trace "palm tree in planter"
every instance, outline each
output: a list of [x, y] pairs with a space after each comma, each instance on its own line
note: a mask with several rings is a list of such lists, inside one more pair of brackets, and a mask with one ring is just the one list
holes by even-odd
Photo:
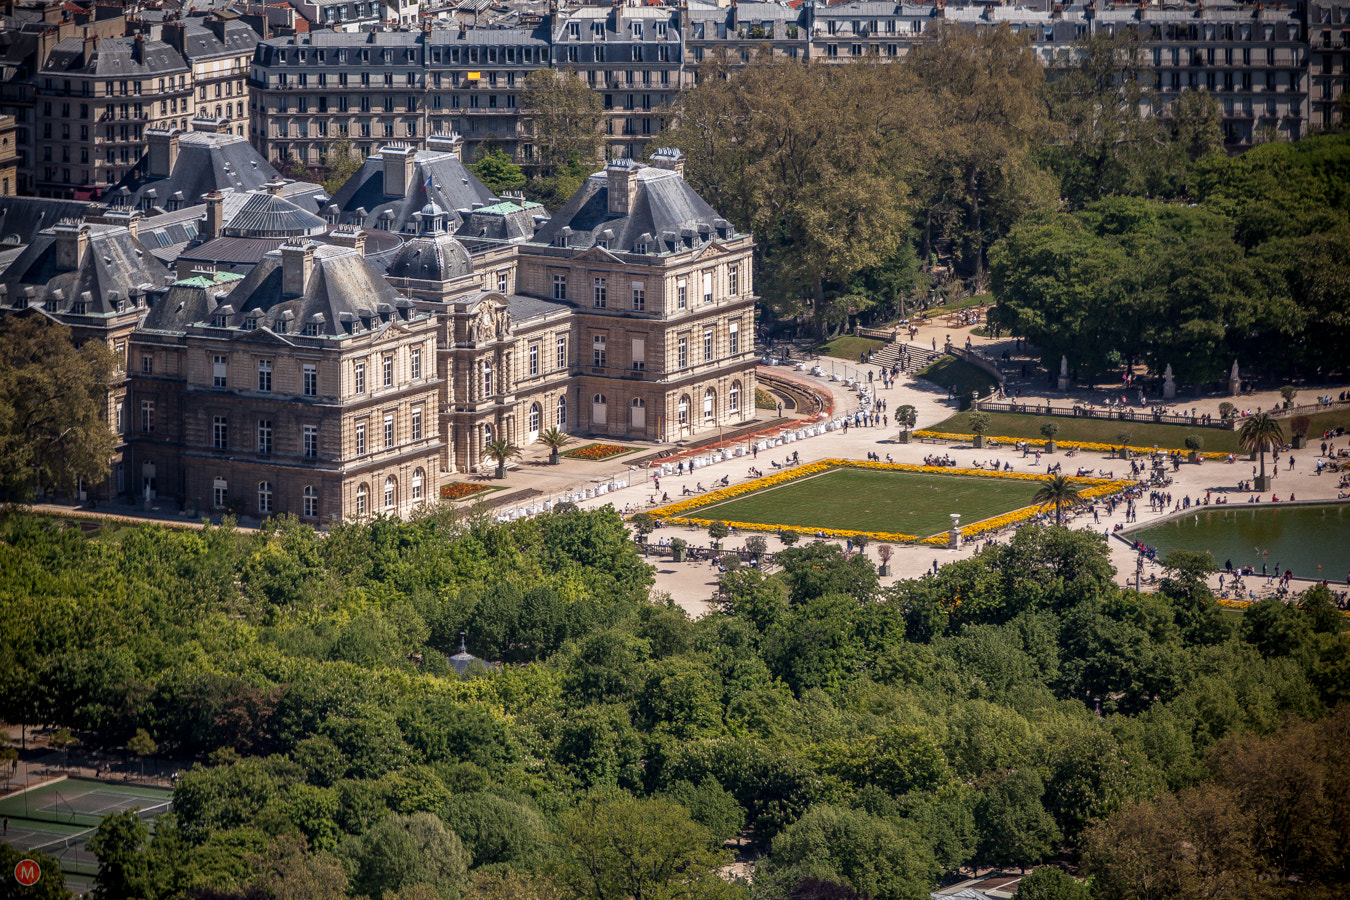
[[556, 466], [559, 462], [559, 452], [560, 448], [570, 442], [571, 438], [567, 433], [554, 426], [541, 433], [537, 438], [538, 442], [543, 444], [550, 448], [549, 464]]
[[899, 436], [899, 443], [909, 443], [910, 439], [910, 430], [914, 425], [916, 421], [916, 409], [912, 405], [904, 404], [898, 408], [895, 414], [896, 423], [901, 426], [902, 430]]
[[521, 449], [504, 437], [494, 439], [486, 444], [484, 448], [484, 456], [495, 460], [497, 464], [496, 479], [505, 479], [506, 465], [508, 461], [521, 455]]
[[1063, 475], [1046, 476], [1041, 482], [1041, 486], [1033, 498], [1033, 502], [1042, 506], [1054, 505], [1057, 526], [1062, 526], [1063, 509], [1068, 508], [1072, 509], [1085, 505], [1086, 501], [1080, 494], [1080, 486]]
[[1040, 432], [1046, 439], [1046, 452], [1052, 453], [1056, 452], [1056, 444], [1055, 437], [1059, 429], [1059, 425], [1055, 422], [1051, 421], [1043, 424], [1040, 428]]
[[1259, 454], [1260, 462], [1260, 473], [1255, 485], [1256, 492], [1261, 493], [1270, 490], [1271, 482], [1265, 471], [1264, 457], [1266, 450], [1276, 447], [1283, 443], [1284, 437], [1280, 423], [1267, 413], [1259, 413], [1245, 419], [1239, 431], [1239, 446], [1248, 451]]
[[1120, 455], [1121, 459], [1128, 459], [1130, 452], [1128, 446], [1132, 438], [1131, 432], [1127, 431], [1121, 431], [1117, 436], [1121, 444]]
[[981, 411], [970, 412], [968, 419], [968, 424], [974, 436], [974, 448], [984, 448], [984, 435], [990, 429], [991, 419], [989, 413]]

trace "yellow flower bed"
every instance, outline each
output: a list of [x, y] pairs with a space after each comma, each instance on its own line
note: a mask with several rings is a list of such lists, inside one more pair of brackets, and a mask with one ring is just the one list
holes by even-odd
[[[1057, 449], [1074, 449], [1114, 453], [1120, 450], [1120, 445], [1095, 442], [1056, 440]], [[913, 432], [914, 437], [956, 442], [972, 442], [975, 435], [946, 433], [920, 430]], [[1043, 449], [1047, 439], [1009, 437], [1005, 436], [985, 436], [986, 442], [997, 442], [1001, 444], [1015, 444], [1020, 441], [1025, 441], [1030, 447]], [[1227, 459], [1229, 453], [1217, 451], [1197, 452], [1200, 457], [1220, 460]], [[1155, 448], [1130, 446], [1127, 448], [1139, 456], [1149, 455], [1155, 452]], [[1173, 448], [1157, 448], [1168, 454], [1177, 453], [1188, 454], [1193, 451]]]
[[[878, 462], [861, 460], [825, 459], [787, 471], [692, 497], [651, 511], [651, 515], [673, 524], [707, 527], [715, 521], [724, 521], [732, 528], [751, 531], [791, 531], [810, 536], [818, 534], [842, 538], [865, 537], [874, 541], [894, 543], [946, 544], [946, 533], [921, 540], [918, 536], [895, 533], [727, 521], [688, 517], [684, 513], [835, 468], [855, 468], [943, 475], [956, 475], [1040, 482], [1044, 476], [1031, 473], [999, 472], [988, 470]], [[1045, 511], [1046, 506], [1034, 505], [962, 527], [962, 538], [973, 537], [1029, 519]], [[1074, 477], [1068, 480], [1088, 486], [1079, 494], [1087, 500], [1114, 494], [1134, 484], [1128, 479]]]

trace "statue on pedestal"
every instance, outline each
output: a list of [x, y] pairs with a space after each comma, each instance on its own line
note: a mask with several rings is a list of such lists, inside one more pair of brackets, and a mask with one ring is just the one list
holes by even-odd
[[1058, 389], [1062, 392], [1067, 392], [1069, 388], [1069, 381], [1067, 357], [1062, 355], [1058, 383]]
[[1176, 387], [1173, 376], [1172, 368], [1170, 362], [1166, 367], [1164, 375], [1163, 395], [1165, 399], [1175, 399], [1176, 395]]

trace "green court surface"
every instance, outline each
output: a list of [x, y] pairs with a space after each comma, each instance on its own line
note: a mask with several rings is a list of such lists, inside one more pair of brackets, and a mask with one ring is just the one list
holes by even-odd
[[112, 784], [78, 779], [68, 779], [33, 789], [25, 793], [0, 799], [0, 816], [37, 822], [86, 827], [96, 826], [104, 815], [136, 808], [148, 812], [167, 809], [172, 797], [171, 790], [139, 785]]
[[683, 513], [684, 517], [721, 521], [905, 534], [924, 537], [948, 530], [951, 513], [960, 513], [963, 526], [1030, 505], [1039, 485], [1033, 481], [987, 477], [840, 468]]
[[[172, 792], [166, 789], [139, 785], [110, 784], [79, 779], [67, 779], [0, 799], [0, 816], [6, 820], [5, 832], [0, 839], [23, 851], [38, 851], [59, 859], [62, 871], [69, 876], [92, 875], [97, 872], [97, 860], [85, 846], [104, 815], [138, 808], [145, 818], [170, 810]], [[67, 882], [69, 886], [87, 883], [76, 878]]]

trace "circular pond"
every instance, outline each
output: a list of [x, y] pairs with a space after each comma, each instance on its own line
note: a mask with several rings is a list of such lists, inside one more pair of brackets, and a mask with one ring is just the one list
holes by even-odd
[[1199, 507], [1168, 521], [1131, 532], [1128, 538], [1159, 548], [1159, 559], [1170, 550], [1211, 551], [1220, 567], [1230, 559], [1235, 566], [1251, 565], [1259, 573], [1264, 561], [1272, 574], [1276, 564], [1302, 578], [1325, 578], [1334, 583], [1344, 583], [1350, 570], [1350, 504], [1331, 503], [1311, 505], [1240, 505]]

